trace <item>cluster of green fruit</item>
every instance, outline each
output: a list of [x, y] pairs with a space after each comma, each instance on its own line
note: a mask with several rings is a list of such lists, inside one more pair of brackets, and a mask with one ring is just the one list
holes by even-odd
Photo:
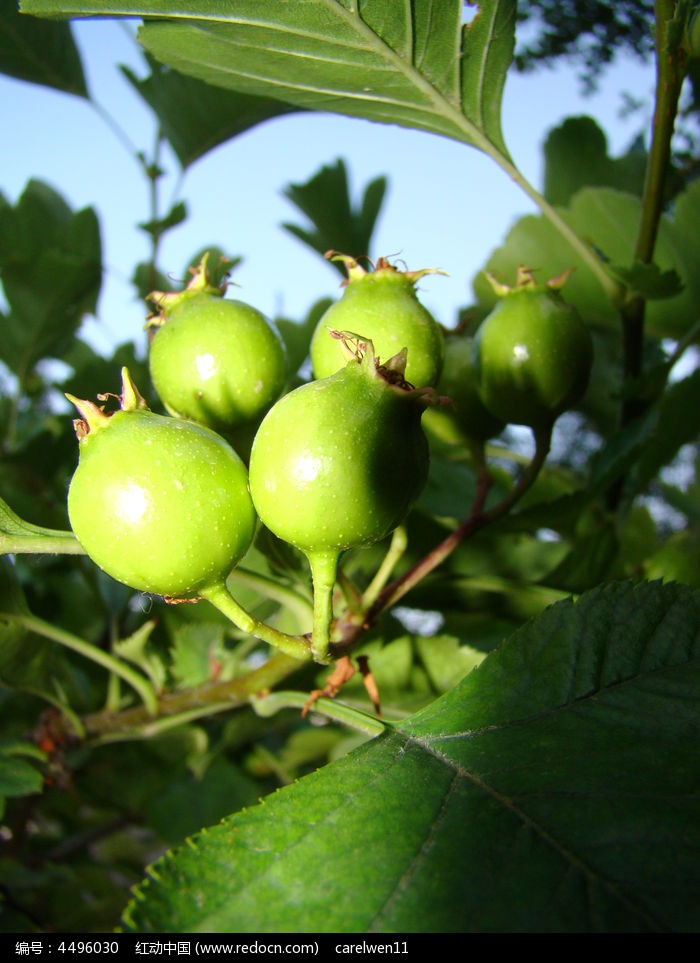
[[[327, 662], [332, 593], [341, 552], [377, 543], [400, 525], [426, 482], [430, 454], [420, 418], [439, 392], [453, 399], [454, 413], [467, 436], [482, 441], [500, 432], [506, 422], [545, 426], [583, 396], [591, 367], [591, 342], [587, 329], [558, 293], [559, 282], [538, 286], [529, 272], [522, 272], [513, 290], [501, 289], [502, 298], [473, 340], [447, 336], [416, 295], [416, 281], [430, 271], [402, 272], [382, 259], [368, 272], [351, 258], [338, 254], [349, 274], [342, 297], [322, 316], [310, 345], [314, 380], [283, 393], [287, 379], [284, 345], [273, 325], [255, 309], [209, 284], [205, 257], [184, 291], [152, 295], [157, 310], [149, 357], [153, 385], [169, 415], [151, 412], [125, 369], [119, 409], [110, 414], [95, 403], [70, 397], [82, 417], [75, 422], [81, 452], [67, 498], [72, 530], [91, 559], [113, 577], [135, 589], [172, 599], [219, 598], [228, 574], [249, 550], [259, 519], [277, 536], [307, 555], [313, 576], [316, 612], [309, 655]], [[245, 462], [223, 435], [251, 428], [252, 446]]]

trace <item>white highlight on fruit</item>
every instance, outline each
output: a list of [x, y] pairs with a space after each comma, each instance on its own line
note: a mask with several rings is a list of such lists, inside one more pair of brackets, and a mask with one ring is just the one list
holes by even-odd
[[322, 460], [309, 454], [304, 454], [296, 461], [294, 469], [294, 478], [301, 483], [314, 481], [321, 470], [322, 464]]
[[216, 374], [217, 366], [214, 356], [210, 353], [195, 356], [195, 363], [200, 378], [204, 381], [208, 380]]
[[118, 491], [116, 498], [116, 503], [115, 508], [119, 516], [131, 523], [137, 523], [144, 517], [148, 510], [149, 506], [149, 500], [146, 491], [137, 484], [132, 484]]

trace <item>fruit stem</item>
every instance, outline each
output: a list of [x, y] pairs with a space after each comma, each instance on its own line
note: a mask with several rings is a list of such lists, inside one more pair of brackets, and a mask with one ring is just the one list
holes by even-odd
[[329, 655], [331, 627], [333, 620], [333, 597], [337, 576], [339, 556], [338, 551], [312, 553], [308, 557], [312, 575], [313, 587], [313, 624], [311, 646], [313, 658], [324, 665], [331, 661]]
[[268, 577], [249, 570], [240, 565], [235, 567], [228, 577], [229, 581], [252, 588], [267, 598], [281, 603], [288, 612], [293, 612], [300, 624], [306, 625], [312, 616], [312, 606], [309, 598], [303, 596], [295, 591]]
[[250, 614], [234, 599], [225, 583], [221, 581], [200, 591], [200, 595], [213, 605], [244, 633], [251, 635], [279, 649], [283, 652], [299, 660], [308, 660], [312, 655], [312, 650], [309, 646], [309, 641], [306, 636], [293, 636], [275, 629], [267, 624], [260, 621]]

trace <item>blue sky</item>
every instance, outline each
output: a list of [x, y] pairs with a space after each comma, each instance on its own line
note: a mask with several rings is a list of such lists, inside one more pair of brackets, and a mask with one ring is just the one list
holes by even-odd
[[[355, 197], [369, 180], [381, 174], [389, 175], [389, 190], [379, 225], [375, 253], [400, 256], [410, 268], [437, 267], [449, 274], [421, 280], [420, 297], [442, 323], [453, 325], [459, 307], [471, 302], [471, 280], [516, 218], [533, 210], [531, 202], [489, 159], [469, 147], [433, 135], [327, 114], [291, 116], [264, 124], [209, 153], [190, 168], [182, 181], [174, 157], [163, 157], [168, 174], [162, 187], [163, 209], [178, 197], [187, 201], [191, 217], [166, 238], [159, 266], [178, 277], [189, 258], [207, 244], [217, 244], [245, 259], [233, 276], [239, 286], [232, 293], [271, 316], [303, 317], [315, 299], [339, 295], [339, 274], [279, 226], [283, 220], [303, 222], [302, 216], [281, 193], [285, 184], [306, 182], [321, 166], [342, 157], [348, 165]], [[13, 204], [31, 176], [44, 180], [60, 191], [73, 208], [95, 205], [101, 220], [106, 274], [97, 320], [86, 322], [84, 333], [97, 348], [141, 337], [146, 306], [136, 300], [129, 279], [134, 264], [148, 255], [148, 243], [135, 224], [148, 218], [148, 188], [139, 167], [101, 115], [83, 100], [0, 76], [0, 115], [6, 135], [0, 189]], [[641, 114], [624, 122], [619, 117], [622, 90], [649, 101], [653, 87], [653, 64], [618, 65], [606, 73], [598, 95], [583, 99], [575, 68], [564, 65], [528, 76], [510, 75], [504, 95], [503, 128], [510, 151], [521, 170], [539, 187], [542, 164], [541, 146], [548, 130], [566, 116], [589, 113], [608, 133], [610, 153], [624, 151], [642, 123]], [[116, 67], [123, 62], [143, 74], [143, 62], [131, 38], [134, 26], [106, 21], [89, 21], [73, 24], [92, 95], [128, 134], [136, 148], [150, 153], [154, 138], [153, 118]]]

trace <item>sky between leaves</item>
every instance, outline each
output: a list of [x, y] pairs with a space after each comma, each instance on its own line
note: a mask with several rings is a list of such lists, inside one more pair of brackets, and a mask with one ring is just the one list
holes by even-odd
[[[354, 196], [358, 198], [368, 180], [388, 174], [389, 186], [372, 253], [403, 259], [408, 268], [437, 267], [449, 276], [429, 276], [420, 283], [420, 297], [444, 325], [454, 325], [458, 309], [471, 302], [471, 280], [517, 217], [533, 211], [529, 200], [487, 157], [461, 144], [429, 134], [328, 114], [296, 115], [267, 122], [202, 157], [181, 179], [177, 161], [167, 153], [162, 159], [167, 175], [161, 182], [161, 213], [180, 197], [186, 201], [191, 216], [165, 238], [159, 266], [177, 279], [191, 256], [207, 244], [217, 244], [245, 261], [234, 273], [232, 295], [247, 301], [269, 315], [301, 319], [317, 298], [339, 295], [337, 272], [279, 226], [284, 220], [304, 224], [304, 218], [281, 193], [287, 183], [305, 183], [320, 167], [342, 157], [348, 166]], [[43, 179], [61, 192], [73, 208], [95, 205], [101, 220], [106, 273], [97, 321], [87, 321], [83, 333], [100, 350], [140, 336], [147, 308], [136, 300], [129, 278], [135, 264], [148, 256], [147, 238], [135, 225], [149, 217], [148, 186], [135, 160], [103, 116], [82, 100], [0, 75], [0, 117], [5, 136], [0, 189], [13, 204], [31, 177]], [[575, 67], [564, 64], [526, 76], [510, 74], [504, 94], [503, 127], [507, 144], [518, 166], [537, 186], [541, 186], [542, 144], [548, 130], [567, 116], [588, 113], [608, 132], [610, 154], [622, 153], [641, 128], [648, 129], [650, 117], [642, 113], [620, 120], [623, 91], [650, 103], [654, 65], [625, 62], [604, 74], [598, 95], [584, 98]], [[129, 65], [140, 77], [145, 71], [131, 22], [89, 21], [73, 24], [92, 96], [128, 135], [135, 149], [151, 155], [155, 132], [151, 116], [116, 65]]]

